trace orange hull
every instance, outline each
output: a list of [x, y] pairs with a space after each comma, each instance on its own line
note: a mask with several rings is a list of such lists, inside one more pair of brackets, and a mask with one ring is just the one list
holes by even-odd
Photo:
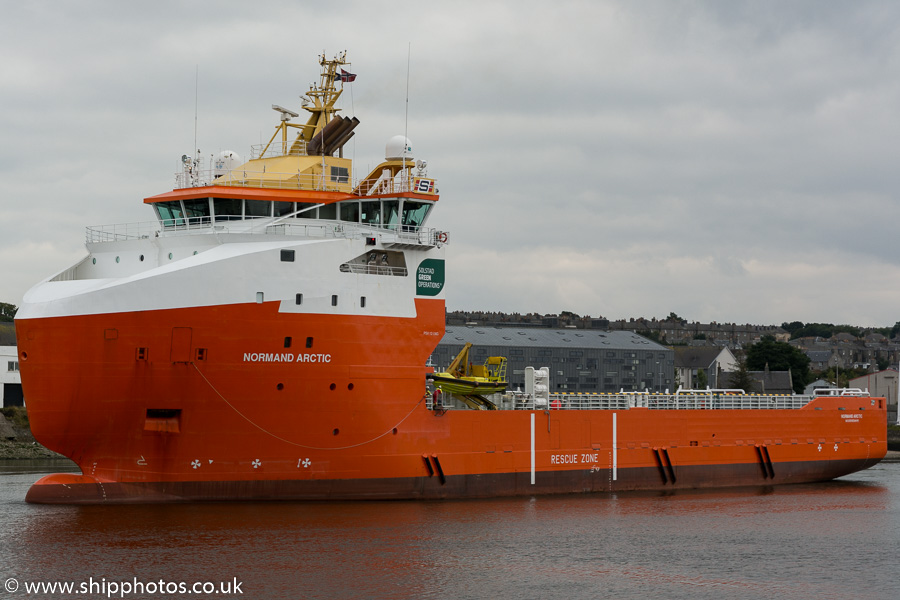
[[808, 482], [834, 478], [875, 464], [886, 453], [886, 412], [883, 399], [864, 397], [821, 397], [799, 410], [573, 410], [433, 411], [427, 406], [424, 365], [435, 343], [420, 332], [443, 330], [443, 300], [416, 299], [416, 318], [400, 318], [278, 314], [277, 303], [240, 305], [24, 320], [17, 323], [23, 382], [34, 435], [44, 445], [75, 460], [84, 475], [51, 475], [36, 483], [28, 493], [28, 502], [127, 502], [243, 499], [436, 498], [669, 489]]

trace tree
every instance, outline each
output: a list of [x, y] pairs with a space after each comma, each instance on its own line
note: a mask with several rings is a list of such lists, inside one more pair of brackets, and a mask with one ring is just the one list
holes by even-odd
[[665, 336], [663, 336], [663, 339], [660, 339], [658, 331], [652, 331], [650, 329], [637, 331], [637, 334], [641, 336], [649, 339], [662, 345], [665, 345]]
[[0, 302], [0, 322], [12, 322], [17, 311], [17, 307], [13, 304], [5, 303]]
[[663, 321], [679, 322], [683, 325], [687, 325], [687, 320], [679, 316], [675, 312], [671, 312]]
[[894, 325], [890, 330], [890, 334], [887, 336], [890, 338], [896, 337], [900, 331], [900, 321], [899, 321], [894, 324]]
[[708, 384], [708, 378], [706, 372], [702, 369], [697, 369], [697, 376], [696, 389], [705, 389]]
[[846, 369], [848, 368], [837, 369], [834, 367], [829, 367], [828, 369], [820, 373], [819, 377], [828, 381], [837, 387], [849, 387], [850, 380], [867, 374], [867, 369]]
[[794, 332], [803, 329], [804, 325], [803, 322], [795, 321], [790, 323], [784, 322], [781, 326], [782, 328], [791, 334], [791, 338], [794, 338]]
[[729, 387], [733, 388], [742, 389], [747, 393], [751, 393], [755, 391], [756, 386], [756, 382], [750, 374], [747, 364], [746, 356], [742, 354], [738, 358], [737, 365], [737, 370], [732, 373], [729, 382]]
[[761, 371], [767, 367], [774, 371], [791, 371], [793, 388], [796, 393], [802, 393], [806, 385], [811, 381], [809, 370], [810, 359], [805, 353], [785, 342], [777, 342], [773, 336], [764, 336], [760, 342], [752, 345], [747, 349], [746, 356], [747, 367], [751, 370]]

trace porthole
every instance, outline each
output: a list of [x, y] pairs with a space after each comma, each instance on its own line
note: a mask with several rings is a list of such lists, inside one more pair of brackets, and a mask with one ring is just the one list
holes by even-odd
[[118, 255], [115, 260], [116, 263], [119, 263], [120, 262], [120, 258]]
[[92, 259], [92, 264], [96, 265], [97, 259], [95, 258]]
[[278, 388], [276, 389], [280, 391], [284, 389], [284, 384], [282, 383], [278, 383], [276, 387]]
[[143, 262], [145, 257], [143, 256], [145, 255], [140, 255], [139, 259], [142, 263]]
[[330, 390], [334, 391], [336, 389], [336, 385], [335, 383], [331, 383], [329, 387]]
[[168, 259], [171, 260], [173, 259], [173, 253], [170, 252], [168, 255]]
[[337, 428], [336, 427], [333, 431], [333, 435], [335, 436], [339, 435], [339, 429]]
[[348, 390], [352, 391], [354, 389], [354, 385], [353, 383], [349, 383], [347, 387], [348, 387]]
[[195, 250], [193, 253], [193, 255], [197, 255], [198, 253], [199, 252]]

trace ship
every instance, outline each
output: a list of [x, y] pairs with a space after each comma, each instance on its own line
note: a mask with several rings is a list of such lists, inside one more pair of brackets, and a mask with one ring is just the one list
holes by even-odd
[[343, 151], [361, 121], [340, 114], [339, 97], [354, 77], [345, 53], [319, 59], [320, 78], [301, 99], [307, 115], [275, 104], [276, 128], [268, 143], [252, 147], [247, 161], [229, 150], [214, 156], [183, 155], [173, 190], [143, 199], [156, 216], [153, 222], [87, 227], [85, 258], [30, 288], [15, 319], [23, 390], [33, 434], [42, 445], [75, 461], [81, 472], [45, 475], [27, 490], [27, 502], [83, 504], [261, 500], [436, 499], [674, 490], [734, 486], [763, 486], [830, 480], [873, 466], [886, 454], [886, 401], [863, 390], [824, 389], [807, 396], [777, 396], [733, 390], [680, 390], [676, 393], [551, 394], [547, 367], [527, 367], [525, 391], [498, 391], [474, 403], [436, 392], [430, 356], [445, 332], [445, 256], [451, 236], [431, 223], [440, 200], [437, 183], [404, 134], [387, 141], [384, 161], [360, 178]]

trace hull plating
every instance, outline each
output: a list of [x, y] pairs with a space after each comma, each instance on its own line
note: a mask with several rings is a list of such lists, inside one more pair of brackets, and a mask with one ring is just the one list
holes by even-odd
[[34, 435], [44, 445], [75, 460], [84, 475], [54, 475], [37, 482], [26, 498], [32, 502], [151, 502], [205, 500], [369, 498], [449, 498], [759, 485], [828, 480], [875, 464], [886, 453], [886, 413], [883, 400], [866, 397], [820, 397], [802, 409], [760, 410], [464, 410], [432, 411], [427, 406], [425, 362], [443, 328], [443, 300], [417, 299], [415, 318], [280, 314], [275, 303], [24, 320], [18, 322], [23, 381]]

